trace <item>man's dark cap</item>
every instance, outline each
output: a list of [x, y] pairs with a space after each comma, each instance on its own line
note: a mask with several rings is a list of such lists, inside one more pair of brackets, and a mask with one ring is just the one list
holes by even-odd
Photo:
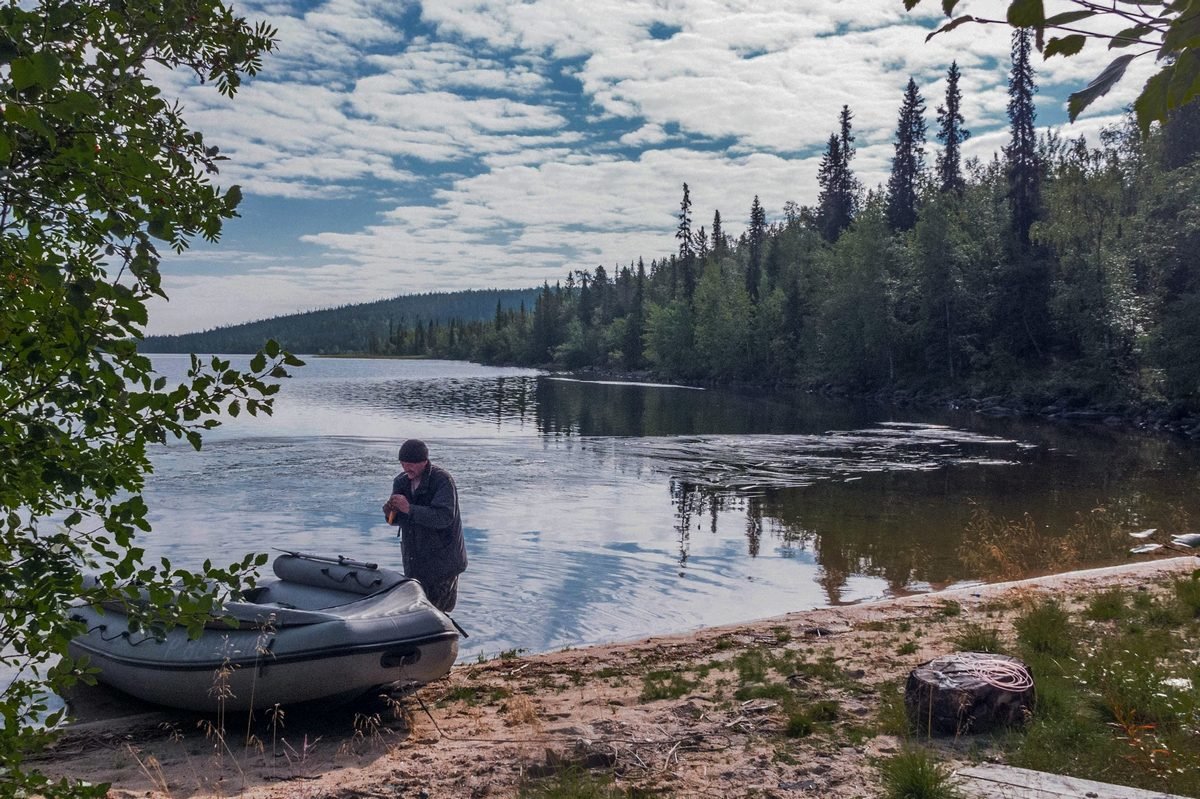
[[423, 441], [415, 439], [409, 439], [403, 443], [399, 451], [399, 461], [407, 463], [419, 463], [428, 460], [428, 449], [426, 445]]

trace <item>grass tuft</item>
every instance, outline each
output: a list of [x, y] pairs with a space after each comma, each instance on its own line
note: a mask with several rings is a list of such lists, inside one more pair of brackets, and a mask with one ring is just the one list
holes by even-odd
[[1044, 599], [1016, 619], [1015, 624], [1018, 640], [1025, 649], [1032, 653], [1053, 656], [1069, 656], [1072, 652], [1074, 635], [1069, 615], [1058, 601], [1053, 599]]
[[952, 640], [960, 652], [977, 652], [998, 654], [1003, 652], [1003, 646], [998, 629], [994, 627], [987, 627], [977, 623], [968, 623]]
[[908, 748], [883, 761], [880, 766], [886, 799], [958, 799], [962, 796], [955, 787], [950, 769], [944, 764], [937, 762], [929, 752], [922, 748]]
[[607, 774], [597, 774], [575, 766], [563, 769], [551, 777], [529, 781], [519, 791], [518, 796], [522, 799], [620, 799], [631, 795], [614, 785], [612, 777]]
[[1178, 601], [1190, 618], [1200, 617], [1200, 570], [1196, 570], [1189, 577], [1175, 580], [1173, 584], [1174, 592]]
[[1110, 621], [1124, 618], [1127, 612], [1126, 603], [1127, 595], [1124, 589], [1117, 587], [1096, 595], [1090, 600], [1084, 613], [1086, 618], [1098, 621]]
[[962, 609], [961, 604], [954, 600], [945, 600], [940, 603], [939, 611], [940, 615], [947, 618], [957, 617], [961, 615]]
[[651, 701], [678, 698], [684, 696], [696, 686], [698, 682], [686, 679], [681, 673], [670, 671], [650, 671], [643, 679], [643, 690], [641, 694], [642, 701]]

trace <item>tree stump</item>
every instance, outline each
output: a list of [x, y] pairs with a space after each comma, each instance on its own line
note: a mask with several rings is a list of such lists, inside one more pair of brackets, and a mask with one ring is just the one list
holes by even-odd
[[914, 730], [923, 735], [958, 735], [985, 732], [998, 728], [1022, 725], [1032, 713], [1035, 695], [1032, 675], [1027, 665], [1013, 657], [979, 652], [959, 652], [934, 659], [913, 669], [908, 676], [905, 689], [905, 705], [909, 722]]

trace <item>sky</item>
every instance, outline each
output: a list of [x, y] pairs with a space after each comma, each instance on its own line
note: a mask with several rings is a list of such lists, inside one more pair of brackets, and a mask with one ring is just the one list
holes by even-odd
[[[718, 210], [727, 234], [744, 231], [756, 195], [772, 221], [783, 216], [784, 203], [815, 204], [818, 164], [844, 104], [851, 108], [857, 151], [851, 167], [867, 188], [887, 183], [899, 108], [908, 78], [916, 80], [926, 105], [928, 164], [937, 153], [936, 108], [944, 103], [946, 70], [957, 60], [969, 139], [963, 154], [990, 159], [1006, 141], [1010, 29], [1002, 25], [965, 25], [926, 42], [927, 33], [945, 22], [938, 0], [926, 0], [910, 13], [899, 0], [438, 0], [422, 3], [395, 0], [252, 0], [233, 5], [239, 14], [276, 27], [279, 47], [231, 101], [182, 72], [153, 74], [166, 94], [180, 98], [185, 119], [227, 157], [215, 182], [243, 187], [241, 217], [227, 223], [219, 244], [198, 243], [181, 255], [165, 252], [161, 270], [169, 301], [152, 301], [148, 334], [189, 332], [289, 313], [432, 291], [531, 287], [563, 280], [573, 270], [613, 269], [672, 253], [683, 182], [689, 184], [695, 227], [708, 227]], [[1076, 57], [1035, 58], [1039, 127], [1091, 138], [1120, 117], [1154, 67], [1148, 59], [1135, 60], [1121, 84], [1068, 126], [1065, 99], [1104, 69], [1112, 54], [1093, 41]], [[997, 0], [963, 0], [956, 12], [1002, 18], [1006, 4]]]

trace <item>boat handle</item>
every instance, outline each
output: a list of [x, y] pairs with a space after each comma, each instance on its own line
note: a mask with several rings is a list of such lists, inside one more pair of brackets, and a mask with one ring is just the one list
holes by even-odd
[[365, 582], [359, 578], [357, 571], [350, 571], [339, 578], [334, 577], [328, 568], [323, 568], [319, 571], [334, 582], [345, 583], [349, 580], [352, 579], [362, 587], [367, 588], [373, 588], [381, 584], [382, 578], [378, 577], [368, 582]]
[[388, 668], [401, 667], [414, 664], [420, 660], [421, 654], [419, 649], [406, 649], [387, 652], [384, 652], [381, 658], [381, 667]]

